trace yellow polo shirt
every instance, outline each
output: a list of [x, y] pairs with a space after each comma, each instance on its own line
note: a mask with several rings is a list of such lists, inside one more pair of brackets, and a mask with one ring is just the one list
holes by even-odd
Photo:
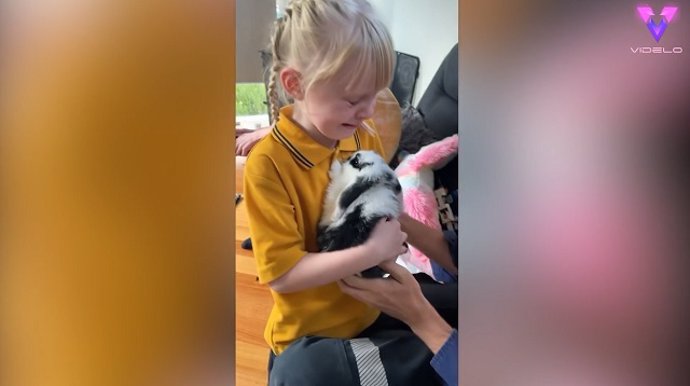
[[[319, 144], [290, 119], [292, 115], [292, 106], [287, 106], [280, 110], [280, 118], [275, 128], [252, 149], [245, 166], [244, 191], [250, 226], [250, 234], [260, 282], [267, 283], [281, 276], [292, 268], [306, 253], [317, 252], [317, 225], [322, 212], [322, 204], [329, 181], [328, 172], [333, 159], [343, 160], [359, 149], [373, 150], [384, 156], [380, 137], [358, 128], [352, 137], [340, 141], [333, 150]], [[342, 293], [335, 282], [325, 285], [293, 293], [283, 294], [270, 290], [275, 302], [263, 335], [275, 354], [280, 354], [292, 341], [307, 335], [342, 338], [351, 338], [370, 325], [379, 316], [379, 311]], [[371, 121], [366, 121], [371, 127], [375, 124]]]

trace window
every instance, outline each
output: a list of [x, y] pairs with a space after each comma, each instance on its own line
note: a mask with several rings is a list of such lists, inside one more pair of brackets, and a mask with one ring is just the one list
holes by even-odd
[[236, 123], [238, 127], [253, 129], [259, 128], [264, 126], [268, 126], [268, 108], [266, 102], [265, 87], [263, 83], [236, 83]]

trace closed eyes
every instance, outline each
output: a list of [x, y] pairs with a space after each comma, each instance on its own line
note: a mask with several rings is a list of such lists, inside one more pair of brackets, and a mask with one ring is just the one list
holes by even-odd
[[[347, 105], [353, 106], [357, 105], [363, 102], [368, 100], [371, 97], [367, 95], [359, 97], [360, 96], [349, 98], [345, 98], [345, 101], [349, 104]], [[375, 96], [376, 95], [372, 96], [375, 97]]]

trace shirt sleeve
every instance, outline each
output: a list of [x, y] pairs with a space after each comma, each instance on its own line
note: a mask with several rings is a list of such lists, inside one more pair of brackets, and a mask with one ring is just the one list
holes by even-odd
[[445, 385], [452, 386], [458, 386], [458, 370], [459, 366], [458, 357], [458, 337], [457, 330], [453, 329], [452, 333], [438, 352], [434, 356], [431, 361], [431, 365], [443, 380]]
[[292, 268], [307, 253], [304, 243], [304, 235], [300, 233], [295, 216], [295, 208], [273, 165], [272, 161], [268, 158], [260, 157], [253, 157], [245, 166], [245, 178], [244, 185], [245, 201], [247, 208], [253, 253], [256, 259], [258, 276], [261, 283], [268, 283], [280, 277]]

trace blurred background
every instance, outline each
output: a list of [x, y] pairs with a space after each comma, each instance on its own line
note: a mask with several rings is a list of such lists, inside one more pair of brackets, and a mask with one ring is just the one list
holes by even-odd
[[0, 4], [0, 252], [0, 385], [47, 385], [232, 385], [234, 364], [233, 190], [234, 44], [234, 1], [98, 2], [75, 0], [48, 2], [3, 0]]
[[[687, 16], [690, 2], [651, 2], [654, 23], [660, 23], [662, 6], [673, 5], [679, 8], [658, 44], [631, 1], [582, 1], [566, 3], [541, 1], [505, 2], [472, 0], [460, 2], [460, 131], [461, 135], [460, 266], [461, 383], [467, 385], [688, 385], [687, 369], [687, 265], [688, 126], [690, 22]], [[634, 54], [636, 47], [681, 47], [684, 54]]]
[[[230, 128], [235, 122], [235, 2], [121, 2], [114, 4], [70, 0], [44, 3], [2, 0], [0, 10], [0, 385], [226, 385], [234, 382], [234, 246], [228, 242], [234, 231], [232, 137]], [[650, 2], [656, 23], [665, 4], [679, 9], [658, 43], [636, 11], [637, 2], [615, 0], [574, 2], [469, 0], [459, 3], [460, 55], [460, 315], [462, 385], [687, 385], [688, 336], [687, 239], [689, 87], [690, 1]], [[392, 21], [413, 19], [392, 32], [417, 36], [449, 16], [429, 7], [417, 16], [404, 11], [406, 3], [374, 2]], [[422, 58], [416, 90], [424, 90], [425, 66], [434, 71], [449, 47], [441, 47], [437, 56], [400, 45], [399, 49]], [[683, 54], [634, 54], [636, 47], [683, 47]]]

